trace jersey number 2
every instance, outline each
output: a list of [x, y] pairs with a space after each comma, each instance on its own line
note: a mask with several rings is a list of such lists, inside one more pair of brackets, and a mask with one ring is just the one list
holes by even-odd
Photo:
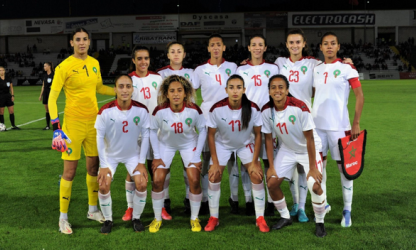
[[128, 133], [128, 130], [126, 128], [128, 125], [128, 121], [123, 121], [123, 125], [122, 129], [123, 133]]

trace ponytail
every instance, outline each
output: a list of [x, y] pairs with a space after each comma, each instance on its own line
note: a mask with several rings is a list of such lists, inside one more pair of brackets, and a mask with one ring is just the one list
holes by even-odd
[[242, 96], [242, 113], [241, 111], [242, 128], [243, 130], [248, 128], [250, 120], [251, 120], [251, 115], [252, 111], [251, 107], [251, 103], [247, 97], [245, 93]]

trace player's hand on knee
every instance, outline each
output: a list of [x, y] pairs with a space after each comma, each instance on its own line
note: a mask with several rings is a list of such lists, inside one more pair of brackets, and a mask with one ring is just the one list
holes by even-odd
[[139, 163], [133, 171], [133, 174], [138, 173], [137, 175], [134, 175], [135, 180], [138, 180], [139, 183], [143, 182], [147, 183], [148, 181], [148, 177], [146, 168], [144, 164]]
[[188, 167], [191, 167], [189, 166], [193, 165], [197, 168], [196, 169], [200, 171], [201, 174], [202, 172], [202, 162], [198, 162], [200, 163], [189, 163]]
[[306, 180], [308, 180], [310, 176], [311, 177], [314, 179], [315, 179], [316, 182], [321, 183], [322, 181], [322, 175], [316, 168], [312, 167], [310, 167], [310, 169], [307, 175]]
[[108, 177], [110, 177], [111, 179], [112, 175], [111, 172], [109, 168], [100, 168], [97, 178], [97, 182], [99, 183], [99, 186], [105, 185], [108, 186]]
[[152, 162], [152, 172], [155, 173], [155, 172], [158, 167], [158, 166], [162, 165], [162, 166], [166, 167], [166, 166], [163, 161], [162, 159], [154, 159]]
[[252, 162], [248, 167], [247, 170], [250, 176], [250, 177], [259, 178], [261, 180], [263, 180], [263, 172], [261, 168], [260, 164], [257, 160], [256, 162]]
[[270, 167], [269, 168], [267, 172], [267, 181], [268, 183], [271, 178], [276, 178], [277, 180], [278, 176], [273, 166], [272, 166]]
[[222, 175], [222, 173], [219, 165], [215, 164], [211, 165], [208, 171], [208, 176], [209, 180], [214, 180], [218, 178], [221, 179]]

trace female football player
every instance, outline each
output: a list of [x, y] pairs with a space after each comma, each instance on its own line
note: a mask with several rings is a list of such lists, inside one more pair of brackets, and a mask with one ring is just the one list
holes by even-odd
[[[337, 53], [340, 49], [340, 44], [336, 35], [331, 32], [327, 32], [322, 36], [320, 48], [324, 55], [325, 61], [314, 68], [314, 80], [313, 85], [315, 89], [315, 95], [312, 115], [315, 122], [318, 134], [322, 141], [324, 168], [327, 164], [326, 157], [329, 149], [332, 157], [337, 162], [341, 177], [341, 182], [344, 205], [341, 224], [342, 227], [349, 227], [352, 225], [351, 216], [351, 211], [353, 191], [353, 181], [346, 179], [342, 171], [340, 152], [338, 146], [338, 139], [350, 135], [352, 140], [356, 139], [360, 133], [360, 120], [364, 102], [364, 97], [358, 73], [354, 66], [348, 63], [344, 63], [337, 57]], [[356, 98], [354, 119], [351, 126], [347, 107], [350, 89], [352, 89]]]
[[[176, 42], [170, 42], [167, 46], [167, 56], [170, 61], [169, 65], [157, 70], [157, 73], [161, 75], [163, 79], [164, 79], [171, 75], [176, 75], [185, 77], [188, 81], [192, 82], [194, 70], [190, 68], [183, 68], [183, 61], [186, 55], [185, 47], [181, 43], [174, 41]], [[190, 213], [189, 190], [188, 177], [187, 179], [186, 169], [184, 166], [183, 175], [184, 179], [186, 188], [186, 196], [184, 200], [185, 209], [185, 213], [188, 214]], [[170, 214], [170, 202], [169, 193], [170, 173], [168, 173], [166, 177], [165, 184], [166, 188], [164, 189], [165, 199], [165, 209], [167, 214]]]
[[213, 231], [219, 224], [219, 204], [221, 189], [220, 190], [222, 175], [231, 154], [235, 154], [239, 157], [249, 174], [252, 186], [256, 219], [256, 224], [261, 232], [268, 232], [269, 228], [264, 218], [265, 199], [265, 193], [263, 179], [263, 172], [258, 159], [261, 147], [261, 130], [262, 122], [260, 110], [256, 104], [250, 101], [244, 93], [245, 92], [244, 81], [242, 77], [238, 75], [232, 75], [227, 81], [225, 90], [228, 96], [212, 106], [209, 112], [208, 130], [208, 141], [211, 154], [210, 168], [208, 173], [209, 177], [209, 185], [208, 189], [210, 213], [209, 221], [205, 227], [205, 231]]
[[20, 129], [15, 125], [14, 106], [14, 91], [13, 87], [12, 80], [7, 77], [6, 76], [5, 72], [6, 72], [4, 67], [0, 65], [0, 123], [4, 124], [4, 107], [8, 107], [9, 116], [12, 127], [12, 129]]
[[43, 79], [41, 92], [39, 97], [39, 101], [41, 101], [41, 99], [44, 105], [46, 113], [45, 115], [46, 121], [46, 127], [42, 130], [49, 130], [50, 128], [50, 116], [48, 106], [49, 93], [50, 93], [52, 82], [54, 77], [54, 73], [52, 64], [51, 62], [48, 62], [44, 63], [44, 71], [47, 73], [43, 75]]
[[[189, 197], [191, 209], [191, 218], [190, 222], [192, 232], [198, 232], [202, 230], [199, 221], [198, 216], [202, 198], [202, 192], [200, 182], [200, 177], [202, 166], [200, 156], [207, 135], [205, 125], [205, 119], [200, 108], [196, 104], [192, 103], [195, 93], [191, 83], [182, 76], [172, 75], [164, 80], [160, 88], [159, 99], [159, 105], [154, 111], [152, 115], [150, 130], [150, 138], [154, 153], [154, 159], [152, 165], [153, 176], [152, 199], [155, 217], [148, 230], [153, 233], [158, 232], [162, 223], [162, 218], [161, 214], [165, 198], [164, 194], [165, 179], [174, 158], [176, 151], [179, 151], [187, 172], [189, 180], [190, 193]], [[196, 133], [195, 129], [199, 130], [199, 134]]]
[[[269, 168], [268, 178], [267, 182], [269, 191], [275, 205], [282, 218], [271, 229], [280, 229], [285, 226], [291, 225], [292, 221], [280, 186], [285, 179], [291, 179], [293, 173], [298, 165], [301, 165], [308, 178], [307, 185], [311, 193], [313, 206], [316, 220], [316, 235], [323, 238], [326, 234], [324, 226], [325, 206], [325, 196], [320, 184], [322, 177], [322, 159], [319, 152], [321, 149], [321, 143], [319, 138], [315, 138], [313, 131], [315, 127], [313, 120], [308, 108], [305, 103], [293, 97], [288, 97], [289, 91], [289, 83], [286, 77], [282, 75], [276, 75], [271, 77], [269, 84], [270, 101], [262, 109], [262, 114], [263, 124], [262, 131], [265, 136], [268, 159], [273, 160], [273, 167]], [[278, 153], [274, 156], [272, 139], [277, 135], [280, 146]], [[315, 149], [315, 144], [319, 147]]]
[[[110, 233], [113, 225], [112, 210], [112, 201], [110, 187], [119, 163], [123, 163], [126, 167], [128, 172], [132, 177], [135, 183], [133, 203], [133, 211], [132, 222], [134, 231], [139, 232], [144, 231], [144, 227], [141, 222], [140, 218], [146, 204], [147, 192], [147, 170], [145, 166], [149, 143], [149, 135], [150, 117], [147, 108], [142, 104], [131, 99], [133, 91], [133, 85], [131, 77], [127, 75], [121, 75], [115, 79], [115, 89], [117, 99], [106, 104], [101, 108], [97, 116], [95, 127], [97, 130], [97, 143], [100, 161], [100, 170], [98, 175], [99, 187], [99, 193], [98, 193], [100, 204], [105, 220], [100, 232], [104, 234]], [[141, 142], [139, 146], [138, 141], [141, 135]]]
[[[279, 69], [277, 65], [264, 61], [264, 54], [267, 49], [266, 39], [261, 35], [255, 35], [249, 39], [248, 49], [250, 53], [250, 59], [246, 61], [246, 64], [237, 68], [237, 72], [244, 80], [246, 87], [245, 93], [249, 100], [257, 104], [260, 109], [264, 104], [267, 103], [269, 94], [267, 84], [270, 77], [279, 73]], [[241, 176], [246, 199], [246, 212], [248, 216], [251, 210], [254, 214], [254, 208], [251, 193], [251, 186], [250, 179], [243, 165], [241, 171]], [[262, 158], [264, 166], [264, 173], [266, 174], [269, 167], [269, 163], [267, 159], [264, 142], [261, 149], [260, 156]], [[268, 201], [265, 213], [266, 216], [270, 216], [274, 214], [274, 206], [270, 197], [268, 197]]]
[[[114, 96], [114, 89], [103, 85], [101, 75], [100, 67], [98, 61], [88, 55], [88, 51], [90, 43], [89, 35], [85, 28], [77, 28], [72, 34], [70, 43], [74, 50], [74, 54], [66, 59], [57, 66], [52, 84], [48, 103], [48, 107], [54, 132], [53, 139], [52, 148], [61, 152], [64, 163], [64, 170], [60, 184], [60, 213], [59, 228], [62, 234], [72, 234], [72, 228], [68, 221], [68, 210], [71, 194], [73, 180], [81, 154], [81, 147], [83, 147], [86, 158], [87, 172], [88, 203], [89, 207], [87, 218], [92, 220], [96, 220], [102, 223], [104, 222], [104, 217], [97, 207], [98, 193], [98, 184], [97, 179], [98, 165], [99, 161], [96, 140], [96, 130], [94, 126], [98, 111], [98, 107], [96, 93]], [[63, 87], [66, 96], [65, 107], [65, 119], [61, 130], [57, 109], [57, 100]]]
[[[150, 59], [150, 50], [146, 47], [137, 45], [133, 49], [131, 57], [132, 57], [129, 71], [133, 81], [133, 92], [132, 99], [145, 105], [148, 108], [150, 115], [157, 105], [157, 97], [161, 82], [162, 82], [162, 78], [159, 74], [149, 71]], [[128, 221], [132, 219], [133, 205], [133, 194], [135, 186], [134, 182], [128, 172], [125, 185], [128, 208], [122, 218], [124, 221]], [[149, 151], [147, 155], [147, 164], [152, 179], [151, 165], [153, 158], [152, 147], [149, 147]], [[167, 220], [172, 220], [171, 216], [163, 208], [163, 218]]]

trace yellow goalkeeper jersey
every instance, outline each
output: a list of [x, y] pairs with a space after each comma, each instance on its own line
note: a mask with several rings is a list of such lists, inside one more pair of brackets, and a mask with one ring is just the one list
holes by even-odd
[[70, 56], [56, 67], [55, 74], [52, 84], [51, 89], [52, 90], [60, 92], [63, 87], [67, 101], [66, 102], [64, 112], [66, 118], [73, 120], [82, 120], [86, 121], [91, 120], [95, 120], [97, 115], [98, 109], [96, 94], [98, 92], [102, 93], [105, 88], [102, 83], [99, 62], [95, 59], [89, 56], [85, 60], [79, 59], [73, 56]]

